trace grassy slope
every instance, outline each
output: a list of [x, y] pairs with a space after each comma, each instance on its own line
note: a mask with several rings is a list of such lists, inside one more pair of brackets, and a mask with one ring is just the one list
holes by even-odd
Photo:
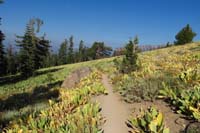
[[[38, 70], [37, 73], [39, 73], [35, 76], [24, 80], [22, 79], [15, 83], [13, 83], [13, 80], [12, 80], [8, 83], [4, 84], [0, 84], [0, 99], [8, 97], [10, 95], [12, 95], [18, 93], [29, 92], [33, 90], [35, 88], [42, 85], [46, 85], [49, 84], [48, 77], [48, 73], [52, 74], [54, 80], [50, 82], [52, 83], [50, 84], [59, 83], [59, 81], [63, 81], [68, 74], [77, 68], [83, 67], [84, 66], [88, 66], [92, 67], [97, 66], [101, 66], [111, 61], [113, 59], [111, 58], [108, 59], [104, 59], [100, 60], [90, 61], [82, 63], [78, 63], [74, 64], [66, 65], [59, 66], [47, 68]], [[19, 76], [18, 74], [16, 77]], [[13, 76], [14, 77], [13, 79], [15, 79], [15, 77]], [[10, 79], [12, 78], [7, 78]]]
[[11, 133], [20, 132], [63, 132], [82, 133], [89, 132], [96, 133], [100, 130], [99, 126], [101, 123], [101, 116], [99, 112], [100, 108], [99, 109], [99, 104], [95, 102], [91, 102], [90, 99], [93, 96], [107, 93], [106, 90], [101, 82], [101, 77], [102, 77], [100, 72], [95, 71], [85, 78], [81, 80], [81, 81], [75, 88], [71, 89], [59, 89], [59, 96], [57, 101], [49, 100], [49, 107], [36, 112], [36, 113], [33, 112], [29, 115], [27, 115], [16, 120], [9, 124], [5, 130], [5, 132], [13, 132]]
[[[108, 59], [104, 59], [92, 61], [88, 61], [88, 62], [65, 65], [54, 67], [42, 69], [39, 70], [37, 76], [31, 77], [25, 80], [22, 79], [21, 81], [14, 83], [11, 82], [6, 84], [0, 84], [0, 98], [6, 97], [13, 94], [18, 93], [29, 91], [33, 89], [34, 87], [47, 84], [50, 83], [46, 80], [48, 79], [47, 74], [49, 73], [53, 74], [54, 81], [53, 79], [52, 83], [55, 83], [59, 81], [63, 81], [66, 75], [67, 75], [73, 70], [80, 67], [87, 66], [93, 67], [96, 66], [101, 69], [108, 72], [113, 71], [113, 65], [112, 60], [115, 58], [110, 58]], [[191, 55], [199, 55], [200, 47], [200, 43], [195, 43], [191, 44], [182, 46], [175, 46], [158, 50], [147, 52], [142, 53], [140, 54], [140, 58], [142, 62], [143, 68], [147, 66], [149, 66], [152, 71], [156, 70], [161, 68], [168, 63], [171, 63], [167, 66], [174, 64], [172, 63], [177, 63], [176, 61], [185, 53], [190, 56]], [[168, 61], [170, 62], [165, 62]]]
[[[155, 101], [158, 95], [160, 95], [159, 92], [165, 88], [169, 88], [166, 94], [167, 97], [174, 97], [174, 95], [181, 96], [178, 93], [169, 93], [173, 90], [174, 92], [178, 89], [183, 91], [181, 92], [185, 92], [186, 90], [191, 91], [191, 93], [181, 93], [183, 96], [183, 98], [176, 100], [176, 104], [172, 103], [177, 110], [176, 111], [183, 114], [185, 118], [192, 118], [193, 121], [200, 120], [200, 111], [198, 106], [199, 100], [199, 93], [198, 88], [194, 89], [194, 86], [200, 86], [200, 43], [193, 43], [182, 46], [175, 46], [158, 50], [147, 52], [142, 53], [139, 55], [140, 63], [140, 69], [127, 75], [116, 73], [111, 76], [113, 84], [115, 85], [115, 89], [120, 92], [126, 102], [133, 102], [134, 107], [134, 113], [129, 120], [136, 118], [137, 110], [136, 112], [138, 106], [138, 111], [141, 107], [150, 106], [154, 105], [157, 108], [163, 112], [166, 117], [168, 118], [164, 119], [171, 132], [178, 132], [184, 130], [184, 126], [179, 126], [176, 122], [177, 118], [179, 118], [179, 115], [173, 114], [171, 109], [162, 102]], [[188, 121], [181, 118], [183, 123], [187, 125]], [[132, 127], [138, 127], [138, 125], [133, 122]], [[150, 100], [154, 103], [144, 101], [145, 100]], [[140, 101], [141, 103], [134, 103]], [[193, 110], [190, 109], [192, 106]], [[161, 103], [163, 107], [160, 106]], [[189, 104], [189, 109], [187, 108]], [[148, 128], [148, 125], [145, 126]], [[121, 57], [118, 58], [121, 59]], [[132, 131], [135, 132], [135, 130]]]
[[[77, 68], [85, 66], [95, 67], [111, 74], [115, 71], [112, 61], [115, 58], [111, 58], [107, 59], [103, 59], [101, 60], [90, 61], [82, 63], [73, 64], [47, 68], [39, 70], [37, 76], [31, 77], [30, 78], [13, 83], [13, 80], [10, 81], [10, 83], [2, 84], [0, 84], [0, 99], [2, 99], [6, 98], [10, 95], [12, 95], [18, 93], [30, 92], [35, 88], [42, 85], [46, 85], [50, 83], [47, 79], [48, 79], [48, 73], [52, 73], [54, 80], [50, 82], [52, 83], [50, 84], [59, 83], [59, 81], [63, 81], [66, 76], [72, 71]], [[141, 73], [141, 71], [150, 75], [155, 74], [159, 71], [160, 73], [164, 73], [166, 71], [162, 71], [168, 66], [173, 68], [169, 69], [171, 68], [167, 69], [173, 73], [174, 72], [181, 71], [180, 69], [178, 70], [179, 65], [182, 55], [186, 56], [195, 55], [199, 55], [200, 47], [200, 43], [195, 43], [191, 44], [182, 46], [175, 46], [163, 49], [147, 52], [141, 53], [140, 56], [142, 66], [142, 70], [137, 73]]]
[[[15, 108], [7, 109], [11, 111], [4, 110], [0, 111], [5, 113], [3, 115], [9, 118], [18, 115], [22, 115], [28, 112], [32, 112], [32, 108], [39, 110], [46, 107], [46, 101], [52, 97], [48, 97], [45, 99], [40, 99], [39, 102], [37, 96], [32, 100], [37, 100], [32, 103], [27, 105], [22, 104], [26, 103], [30, 96], [36, 96], [33, 94], [39, 90], [39, 96], [41, 90], [37, 88], [47, 89], [47, 92], [45, 94], [49, 95], [49, 92], [56, 90], [59, 86], [59, 85], [70, 72], [77, 68], [85, 66], [89, 66], [93, 68], [101, 70], [109, 74], [109, 76], [113, 78], [113, 82], [116, 86], [116, 90], [118, 90], [122, 93], [124, 97], [130, 101], [134, 101], [133, 95], [135, 93], [133, 88], [137, 88], [141, 90], [146, 90], [138, 94], [143, 96], [139, 98], [147, 99], [151, 99], [157, 93], [158, 89], [162, 89], [162, 82], [164, 81], [169, 84], [173, 84], [174, 79], [184, 70], [183, 65], [186, 61], [189, 58], [196, 55], [200, 60], [200, 43], [193, 43], [188, 45], [180, 46], [175, 46], [163, 49], [148, 52], [140, 53], [139, 57], [141, 61], [141, 69], [129, 75], [113, 75], [116, 70], [112, 61], [116, 58], [111, 58], [80, 63], [55, 67], [47, 68], [39, 70], [37, 76], [31, 77], [28, 79], [20, 80], [15, 83], [12, 82], [0, 85], [0, 102], [8, 102], [10, 107], [13, 103], [20, 107], [15, 109]], [[198, 64], [189, 64], [186, 66], [192, 68], [196, 66], [200, 69]], [[53, 80], [50, 82], [48, 79], [49, 73], [52, 74]], [[51, 90], [48, 89], [48, 84], [51, 84], [50, 88]], [[24, 101], [19, 101], [24, 99], [24, 94], [26, 98]], [[128, 90], [124, 92], [124, 88]], [[13, 97], [13, 95], [17, 95], [17, 97]]]
[[[11, 77], [6, 77], [7, 81], [10, 80], [9, 82], [5, 83], [4, 84], [2, 80], [0, 86], [0, 130], [1, 128], [2, 124], [6, 124], [10, 121], [21, 118], [22, 117], [32, 113], [32, 112], [41, 110], [49, 107], [48, 100], [51, 99], [56, 99], [59, 97], [59, 93], [58, 89], [60, 88], [60, 85], [67, 75], [69, 75], [72, 71], [76, 69], [84, 66], [88, 66], [92, 68], [100, 68], [99, 66], [106, 68], [105, 66], [110, 64], [109, 62], [113, 60], [113, 58], [108, 58], [110, 59], [105, 59], [93, 61], [88, 61], [88, 62], [72, 64], [48, 68], [38, 70], [36, 76], [25, 79], [18, 78], [19, 74]], [[50, 73], [53, 78], [54, 79], [50, 81], [48, 77]]]
[[139, 56], [140, 61], [139, 63], [141, 67], [139, 70], [128, 75], [122, 75], [118, 74], [112, 76], [112, 80], [117, 89], [125, 98], [128, 102], [138, 101], [145, 100], [152, 100], [157, 96], [158, 90], [162, 89], [163, 87], [163, 82], [170, 85], [170, 86], [177, 87], [187, 88], [197, 83], [199, 81], [193, 81], [189, 84], [182, 84], [182, 86], [178, 85], [177, 84], [175, 80], [179, 80], [179, 75], [186, 71], [190, 69], [196, 69], [199, 74], [200, 67], [199, 63], [200, 59], [200, 43], [191, 43], [193, 44], [189, 44], [181, 46], [175, 46], [148, 52], [141, 53]]

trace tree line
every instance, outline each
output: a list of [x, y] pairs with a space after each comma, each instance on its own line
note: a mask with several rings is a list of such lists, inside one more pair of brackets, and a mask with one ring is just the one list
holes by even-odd
[[[50, 40], [48, 40], [45, 33], [41, 36], [41, 30], [40, 32], [41, 27], [44, 23], [40, 18], [34, 18], [29, 20], [26, 26], [25, 30], [24, 35], [20, 36], [16, 35], [16, 45], [20, 50], [16, 51], [11, 44], [6, 50], [3, 44], [5, 37], [4, 33], [0, 29], [0, 76], [6, 75], [10, 75], [14, 74], [19, 73], [27, 77], [33, 75], [36, 70], [41, 68], [60, 65], [68, 64], [86, 61], [109, 57], [112, 55], [112, 48], [107, 46], [104, 42], [94, 42], [91, 47], [86, 46], [83, 40], [80, 41], [78, 49], [74, 49], [74, 37], [70, 35], [69, 39], [65, 39], [61, 44], [58, 53], [52, 52], [51, 49]], [[135, 54], [131, 53], [137, 45], [137, 52], [141, 51], [138, 46], [138, 36], [134, 40], [130, 40], [128, 44], [124, 48], [115, 50], [113, 55], [125, 55], [127, 58], [123, 60], [122, 66], [127, 66], [127, 68], [123, 67], [124, 71], [129, 71], [124, 69], [130, 69], [128, 64], [134, 63], [137, 57]], [[184, 28], [179, 31], [176, 36], [175, 35], [176, 40], [173, 44], [167, 43], [166, 47], [173, 45], [180, 45], [192, 42], [194, 37], [197, 35], [192, 29], [188, 23]], [[4, 1], [0, 0], [0, 5]]]
[[[176, 45], [182, 45], [193, 42], [194, 37], [198, 34], [196, 33], [192, 30], [192, 27], [188, 24], [184, 27], [176, 34], [175, 39], [176, 39], [173, 43], [167, 42], [166, 44], [160, 45], [142, 45], [138, 46], [140, 50], [139, 49], [140, 53], [142, 51], [150, 51], [152, 50], [164, 48]], [[118, 48], [114, 50], [113, 55], [114, 56], [118, 56], [127, 54], [126, 53], [126, 47], [121, 47], [123, 48]]]
[[80, 41], [78, 50], [74, 48], [74, 38], [72, 35], [69, 39], [65, 39], [60, 46], [58, 53], [51, 52], [51, 48], [50, 41], [46, 37], [46, 33], [39, 37], [40, 30], [42, 25], [44, 24], [42, 20], [38, 18], [34, 18], [30, 19], [26, 26], [25, 30], [24, 35], [20, 36], [16, 35], [16, 45], [19, 49], [19, 51], [15, 51], [12, 45], [11, 45], [5, 50], [3, 43], [5, 36], [1, 30], [0, 31], [0, 75], [6, 75], [19, 73], [27, 77], [32, 76], [36, 70], [41, 68], [60, 65], [68, 64], [86, 61], [98, 59], [108, 57], [111, 55], [112, 49], [111, 47], [106, 46], [104, 42], [94, 42], [91, 47], [86, 47], [83, 40]]

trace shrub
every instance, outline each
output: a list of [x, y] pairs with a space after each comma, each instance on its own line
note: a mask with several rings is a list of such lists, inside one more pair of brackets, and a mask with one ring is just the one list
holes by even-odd
[[162, 82], [159, 78], [161, 77], [158, 75], [154, 76], [156, 77], [151, 77], [144, 79], [144, 78], [132, 76], [124, 75], [121, 79], [117, 79], [117, 77], [112, 80], [119, 80], [117, 84], [114, 86], [118, 87], [118, 89], [121, 95], [124, 97], [125, 101], [130, 103], [135, 102], [139, 102], [143, 100], [154, 101], [157, 96], [159, 91], [162, 87]]

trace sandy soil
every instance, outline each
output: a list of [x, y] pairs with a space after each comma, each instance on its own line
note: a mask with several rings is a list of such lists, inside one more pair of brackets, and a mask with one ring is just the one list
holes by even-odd
[[188, 123], [189, 125], [189, 121], [185, 119], [183, 115], [179, 114], [176, 113], [172, 111], [171, 107], [165, 102], [161, 100], [157, 100], [153, 102], [146, 102], [144, 101], [140, 103], [135, 103], [130, 105], [132, 109], [132, 111], [131, 115], [134, 116], [138, 115], [141, 108], [145, 110], [146, 109], [151, 106], [155, 107], [159, 110], [164, 114], [164, 119], [166, 127], [168, 127], [169, 128], [171, 133], [179, 133], [184, 132], [185, 127], [186, 127]]
[[107, 89], [108, 91], [108, 95], [104, 95], [98, 96], [93, 99], [94, 100], [100, 103], [102, 110], [101, 112], [106, 121], [103, 125], [102, 128], [104, 131], [104, 133], [128, 133], [128, 128], [125, 123], [130, 116], [136, 116], [141, 108], [146, 109], [151, 106], [155, 106], [158, 109], [164, 114], [165, 118], [165, 123], [167, 127], [169, 127], [171, 132], [174, 133], [179, 133], [184, 130], [186, 126], [189, 122], [183, 118], [183, 116], [173, 112], [168, 104], [163, 101], [159, 100], [157, 100], [153, 102], [146, 102], [144, 101], [140, 103], [129, 104], [123, 101], [120, 95], [116, 93], [113, 92], [113, 88], [109, 81], [108, 77], [105, 75], [103, 75], [102, 82]]
[[120, 96], [114, 93], [113, 94], [113, 89], [111, 84], [110, 84], [108, 79], [106, 75], [103, 75], [103, 77], [102, 81], [104, 85], [107, 89], [108, 91], [108, 95], [103, 96], [99, 96], [95, 98], [100, 104], [100, 105], [102, 108], [102, 112], [101, 112], [106, 121], [102, 128], [104, 131], [104, 133], [128, 133], [128, 129], [125, 123], [125, 122], [128, 118], [130, 113], [128, 107], [126, 103], [121, 100]]

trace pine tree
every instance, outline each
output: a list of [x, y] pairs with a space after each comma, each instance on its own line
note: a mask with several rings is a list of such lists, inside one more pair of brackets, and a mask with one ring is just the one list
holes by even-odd
[[123, 73], [129, 73], [133, 71], [137, 70], [138, 66], [137, 64], [138, 56], [138, 45], [139, 41], [137, 35], [134, 40], [130, 40], [128, 44], [126, 45], [125, 50], [125, 57], [123, 58], [122, 65], [120, 68], [120, 71]]
[[[4, 75], [6, 72], [6, 63], [5, 54], [3, 42], [5, 38], [5, 36], [1, 30], [0, 31], [0, 75]], [[1, 17], [0, 19], [0, 26], [1, 24]]]
[[34, 51], [34, 68], [37, 69], [41, 68], [45, 66], [45, 60], [47, 57], [49, 53], [50, 43], [49, 45], [50, 41], [45, 39], [45, 34], [43, 37], [39, 38], [37, 38], [36, 45]]
[[22, 39], [20, 40], [15, 41], [17, 42], [19, 47], [20, 47], [19, 55], [20, 61], [20, 70], [22, 74], [22, 75], [27, 76], [31, 76], [33, 74], [34, 70], [34, 52], [36, 41], [34, 30], [33, 24], [33, 20], [30, 20], [28, 24], [27, 25], [26, 29], [25, 34], [24, 36], [17, 36], [18, 39]]
[[175, 44], [178, 45], [182, 45], [187, 43], [191, 43], [193, 40], [193, 39], [196, 35], [195, 31], [194, 33], [193, 31], [189, 24], [188, 24], [180, 31], [179, 32], [175, 37], [176, 39]]
[[2, 75], [6, 73], [6, 66], [5, 57], [5, 53], [4, 48], [3, 41], [5, 37], [1, 30], [0, 31], [0, 75]]
[[[21, 39], [17, 41], [18, 45], [20, 48], [19, 56], [20, 60], [20, 69], [21, 73], [25, 76], [31, 76], [35, 70], [42, 67], [45, 59], [48, 54], [50, 45], [49, 46], [49, 41], [45, 39], [45, 34], [44, 36], [39, 38], [39, 37], [36, 36], [36, 33], [38, 33], [40, 29], [40, 26], [44, 23], [39, 19], [31, 19], [27, 25], [26, 30], [24, 36], [17, 36], [18, 39]], [[36, 28], [35, 26], [36, 24]]]
[[82, 61], [88, 61], [89, 59], [90, 53], [89, 55], [90, 49], [91, 48], [89, 48], [85, 46], [84, 46], [82, 50]]
[[[3, 42], [5, 38], [5, 36], [1, 30], [0, 31], [0, 76], [6, 74], [6, 63], [5, 54]], [[0, 0], [0, 4], [1, 4], [5, 1], [2, 0]], [[1, 16], [0, 18], [0, 26], [1, 24]]]
[[48, 67], [61, 65], [59, 63], [59, 58], [57, 54], [52, 51], [50, 51], [47, 56], [44, 63], [46, 65], [43, 67]]
[[111, 54], [112, 48], [105, 45], [104, 42], [94, 42], [92, 46], [89, 50], [89, 56], [93, 59], [91, 60], [98, 59], [110, 56]]
[[79, 57], [79, 62], [85, 61], [84, 60], [85, 48], [83, 40], [81, 40], [79, 46], [79, 55], [78, 53]]
[[73, 37], [72, 35], [69, 39], [69, 47], [68, 52], [69, 50], [68, 55], [68, 63], [74, 63], [74, 52], [73, 48], [74, 46]]
[[51, 62], [52, 66], [58, 66], [59, 64], [58, 60], [59, 60], [58, 54], [54, 53], [52, 54], [51, 55]]
[[66, 38], [65, 41], [60, 45], [59, 54], [58, 53], [59, 59], [59, 65], [67, 64], [67, 60], [68, 46], [68, 41]]
[[17, 60], [16, 55], [14, 52], [12, 45], [10, 45], [7, 50], [7, 73], [10, 74], [15, 74], [17, 72], [17, 68], [16, 64]]

